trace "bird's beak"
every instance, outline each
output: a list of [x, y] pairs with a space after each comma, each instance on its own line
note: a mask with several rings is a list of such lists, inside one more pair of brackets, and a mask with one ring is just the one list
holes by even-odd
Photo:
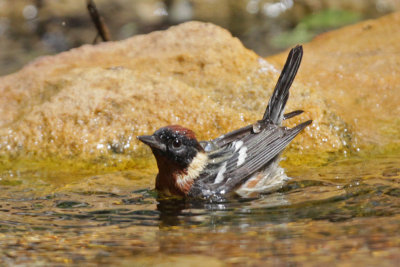
[[160, 151], [165, 151], [166, 149], [165, 145], [158, 140], [159, 139], [152, 135], [143, 135], [141, 136], [137, 136], [138, 140], [139, 140], [150, 147], [150, 148], [155, 149], [162, 150]]

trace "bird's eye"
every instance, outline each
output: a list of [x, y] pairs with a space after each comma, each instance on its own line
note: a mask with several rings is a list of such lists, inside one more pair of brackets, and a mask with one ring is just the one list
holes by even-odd
[[182, 143], [179, 139], [175, 139], [172, 144], [172, 145], [174, 148], [178, 148], [181, 147]]

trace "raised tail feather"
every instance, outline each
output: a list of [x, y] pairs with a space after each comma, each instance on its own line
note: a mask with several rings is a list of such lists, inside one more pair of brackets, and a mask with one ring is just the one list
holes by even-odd
[[280, 125], [284, 117], [283, 113], [287, 101], [289, 96], [289, 90], [296, 75], [300, 65], [302, 59], [303, 51], [302, 46], [297, 46], [291, 50], [281, 73], [272, 95], [270, 99], [262, 120], [264, 121], [266, 120], [276, 125]]

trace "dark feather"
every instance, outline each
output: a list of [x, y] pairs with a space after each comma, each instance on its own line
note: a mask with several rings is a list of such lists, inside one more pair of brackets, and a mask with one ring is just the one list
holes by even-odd
[[303, 51], [302, 46], [297, 46], [291, 50], [289, 54], [286, 62], [276, 85], [273, 93], [270, 99], [266, 110], [263, 117], [263, 120], [268, 120], [274, 124], [279, 125], [283, 118], [283, 112], [287, 101], [289, 96], [289, 90], [292, 83], [296, 75], [300, 65], [302, 59]]
[[253, 125], [251, 124], [223, 135], [211, 141], [218, 147], [221, 147], [231, 143], [232, 142], [236, 140], [239, 140], [251, 133], [253, 128]]
[[[251, 133], [253, 129], [253, 124], [252, 124], [241, 128], [220, 136], [212, 141], [214, 146], [221, 147], [230, 143], [237, 140], [241, 139], [245, 136]], [[294, 117], [303, 113], [305, 111], [301, 110], [297, 110], [292, 112], [285, 114], [284, 113], [283, 120], [286, 120]], [[203, 148], [205, 148], [207, 144], [203, 142], [204, 144]]]
[[283, 120], [286, 120], [292, 118], [301, 114], [305, 111], [302, 110], [298, 110], [288, 113], [284, 114]]

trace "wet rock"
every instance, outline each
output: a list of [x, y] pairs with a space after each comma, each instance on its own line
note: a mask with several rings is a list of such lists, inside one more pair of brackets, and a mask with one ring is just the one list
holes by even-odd
[[[398, 147], [400, 140], [400, 47], [399, 43], [400, 35], [398, 28], [400, 21], [400, 13], [395, 13], [376, 20], [366, 21], [318, 36], [315, 40], [304, 46], [305, 54], [298, 77], [298, 81], [313, 89], [314, 96], [323, 101], [331, 112], [340, 118], [351, 132], [349, 145], [354, 148], [361, 147], [370, 144], [381, 146]], [[266, 59], [271, 62], [275, 62], [282, 67], [287, 53], [283, 53]]]
[[[0, 154], [12, 160], [29, 156], [38, 159], [54, 158], [72, 162], [83, 161], [89, 164], [107, 164], [111, 166], [140, 166], [143, 152], [148, 156], [150, 152], [135, 140], [137, 135], [151, 133], [158, 128], [170, 124], [180, 124], [195, 130], [199, 139], [209, 139], [257, 120], [261, 118], [280, 71], [264, 59], [247, 49], [227, 31], [211, 24], [190, 21], [165, 31], [138, 36], [119, 42], [103, 43], [95, 46], [87, 45], [57, 55], [40, 58], [16, 73], [0, 78]], [[346, 98], [341, 97], [346, 87], [344, 71], [340, 77], [323, 69], [340, 65], [347, 70], [349, 61], [338, 63], [338, 58], [349, 45], [340, 34], [323, 35], [343, 39], [342, 45], [331, 49], [330, 58], [327, 53], [313, 56], [316, 51], [312, 50], [313, 42], [306, 47], [305, 64], [301, 66], [300, 77], [308, 86], [303, 85], [296, 80], [292, 88], [287, 110], [304, 109], [305, 113], [287, 122], [290, 127], [311, 118], [315, 122], [291, 144], [289, 151], [312, 153], [339, 151], [350, 148], [354, 133], [354, 117], [359, 105], [357, 101], [372, 101], [366, 96], [365, 100], [356, 94], [360, 87], [353, 88], [354, 94]], [[347, 114], [334, 105], [332, 99], [342, 100], [347, 99], [345, 107], [354, 113]], [[364, 27], [376, 22], [366, 22], [352, 28], [362, 33], [370, 31]], [[390, 73], [383, 73], [378, 82], [385, 85], [385, 77], [392, 77]], [[357, 73], [368, 80], [370, 79], [355, 68], [346, 73]], [[397, 15], [383, 19], [391, 28], [390, 18], [397, 19]], [[395, 65], [395, 56], [388, 52], [386, 59], [390, 58]], [[276, 62], [281, 62], [285, 55], [272, 58]], [[357, 58], [365, 64], [364, 54], [359, 54]], [[321, 37], [314, 42], [321, 42], [328, 37]], [[321, 64], [310, 68], [313, 61]], [[378, 26], [372, 26], [372, 31], [377, 31]], [[307, 74], [316, 71], [319, 75]]]

